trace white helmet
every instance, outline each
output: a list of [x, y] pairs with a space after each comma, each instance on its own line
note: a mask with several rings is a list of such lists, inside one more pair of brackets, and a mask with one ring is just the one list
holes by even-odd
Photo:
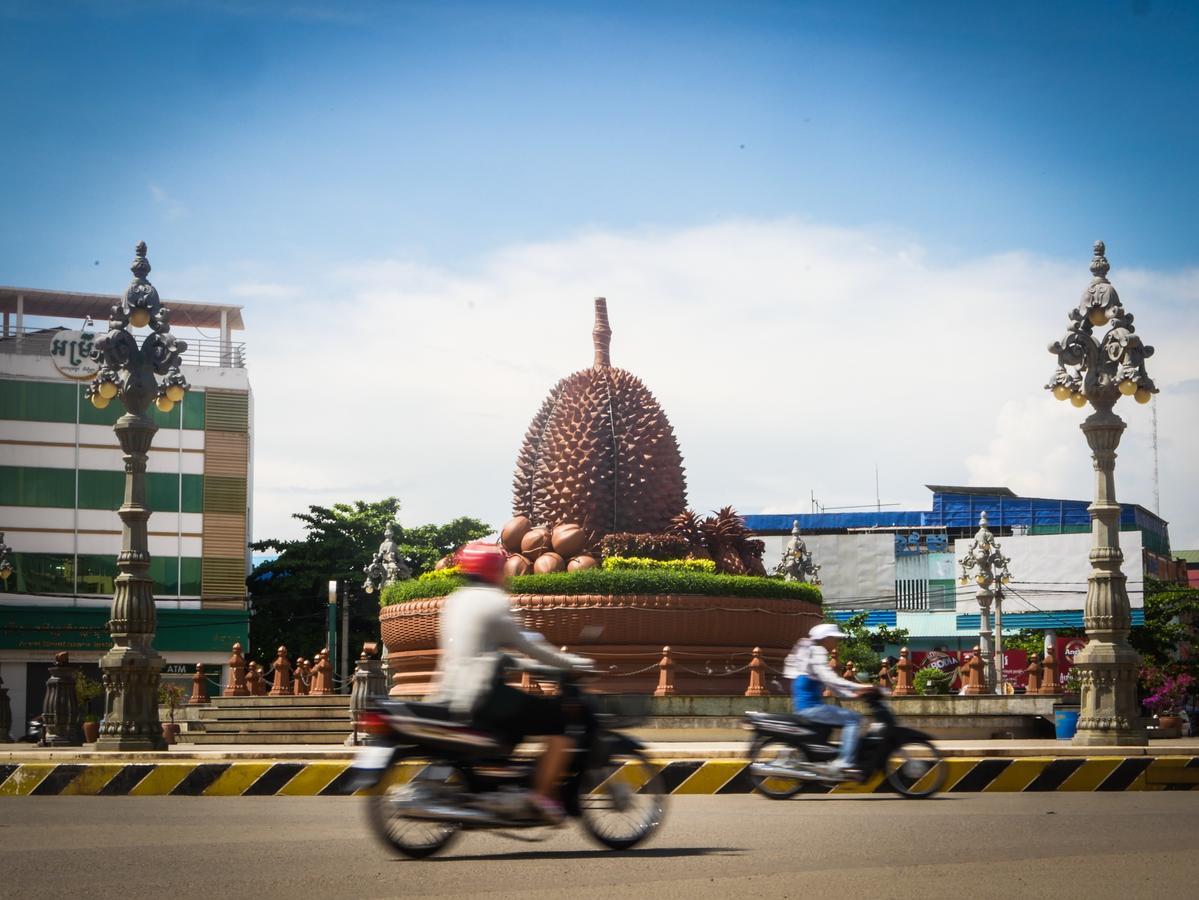
[[809, 637], [812, 641], [817, 642], [826, 638], [845, 638], [846, 636], [835, 623], [822, 623], [813, 627], [809, 633]]

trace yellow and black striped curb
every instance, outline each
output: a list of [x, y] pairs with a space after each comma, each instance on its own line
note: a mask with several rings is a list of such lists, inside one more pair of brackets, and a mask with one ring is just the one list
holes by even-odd
[[[68, 795], [119, 796], [334, 796], [365, 792], [349, 790], [349, 762], [265, 761], [248, 762], [108, 763], [55, 764], [51, 763], [0, 764], [0, 797]], [[1193, 790], [1199, 783], [1199, 756], [1103, 757], [948, 758], [941, 763], [949, 769], [944, 790], [950, 793], [997, 792]], [[671, 794], [726, 795], [752, 792], [747, 760], [656, 761], [653, 765]], [[878, 773], [863, 783], [832, 785], [806, 783], [803, 794], [835, 794], [888, 793], [889, 787]], [[409, 780], [425, 763], [405, 761], [389, 775], [393, 784]], [[649, 773], [643, 768], [613, 775], [640, 786], [648, 779]]]

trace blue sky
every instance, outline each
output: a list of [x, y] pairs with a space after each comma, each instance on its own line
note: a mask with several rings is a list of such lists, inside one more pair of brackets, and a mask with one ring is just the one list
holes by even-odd
[[125, 261], [130, 233], [154, 232], [158, 265], [199, 265], [251, 257], [283, 267], [354, 255], [392, 255], [460, 266], [493, 247], [596, 227], [683, 226], [742, 216], [787, 216], [846, 226], [883, 226], [918, 235], [945, 259], [992, 249], [1076, 253], [1079, 235], [1099, 232], [1141, 265], [1173, 267], [1194, 261], [1193, 229], [1187, 227], [1199, 187], [1194, 158], [1199, 134], [1199, 6], [1125, 0], [1093, 3], [517, 3], [0, 3], [0, 111], [8, 136], [0, 150], [6, 214], [0, 218], [0, 263], [9, 282], [112, 290], [111, 260]]
[[[244, 303], [257, 408], [256, 536], [288, 536], [290, 512], [306, 503], [400, 494], [409, 520], [472, 513], [498, 524], [506, 514], [507, 478], [523, 429], [553, 380], [589, 362], [590, 296], [608, 293], [616, 335], [614, 359], [638, 371], [663, 401], [682, 439], [695, 506], [805, 511], [810, 490], [829, 506], [872, 501], [879, 457], [884, 500], [926, 507], [925, 483], [1005, 483], [1029, 493], [1084, 498], [1092, 490], [1075, 411], [1046, 404], [1047, 353], [1086, 280], [1091, 240], [1106, 239], [1115, 282], [1157, 352], [1163, 507], [1179, 545], [1199, 545], [1197, 315], [1199, 271], [1193, 221], [1199, 177], [1199, 5], [1151, 0], [1081, 2], [617, 3], [32, 2], [0, 0], [0, 284], [119, 292], [136, 239], [149, 242], [155, 282], [165, 297]], [[1131, 409], [1120, 474], [1120, 498], [1152, 505], [1146, 410]], [[393, 407], [369, 442], [353, 439], [378, 418], [379, 390]], [[300, 399], [327, 399], [317, 435]], [[470, 365], [445, 366], [456, 339], [470, 349]], [[965, 424], [980, 376], [992, 393]], [[876, 384], [920, 409], [879, 402]], [[432, 424], [430, 432], [405, 445], [406, 427]], [[748, 451], [753, 467], [727, 464]]]

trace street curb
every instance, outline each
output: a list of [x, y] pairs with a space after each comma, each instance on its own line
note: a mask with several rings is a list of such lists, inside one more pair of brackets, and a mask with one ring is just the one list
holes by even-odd
[[[64, 763], [42, 762], [0, 764], [0, 797], [32, 796], [343, 796], [365, 792], [348, 790], [349, 761], [257, 760], [230, 762], [185, 761], [161, 763], [120, 762], [100, 763]], [[945, 758], [948, 773], [944, 790], [949, 793], [1001, 792], [1194, 790], [1199, 783], [1199, 756], [1153, 757], [1045, 757], [1029, 758]], [[752, 792], [747, 759], [681, 760], [654, 759], [669, 794], [714, 795], [743, 794]], [[891, 792], [885, 781], [877, 774], [862, 784], [804, 785], [804, 794], [854, 794]], [[405, 762], [393, 769], [392, 783], [404, 783], [424, 765], [419, 762]]]

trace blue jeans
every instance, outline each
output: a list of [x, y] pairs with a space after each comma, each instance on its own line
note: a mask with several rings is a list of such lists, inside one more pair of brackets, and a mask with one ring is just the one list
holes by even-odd
[[841, 744], [838, 762], [847, 765], [853, 765], [861, 719], [860, 714], [844, 708], [827, 704], [820, 704], [796, 710], [796, 713], [816, 723], [841, 727]]

